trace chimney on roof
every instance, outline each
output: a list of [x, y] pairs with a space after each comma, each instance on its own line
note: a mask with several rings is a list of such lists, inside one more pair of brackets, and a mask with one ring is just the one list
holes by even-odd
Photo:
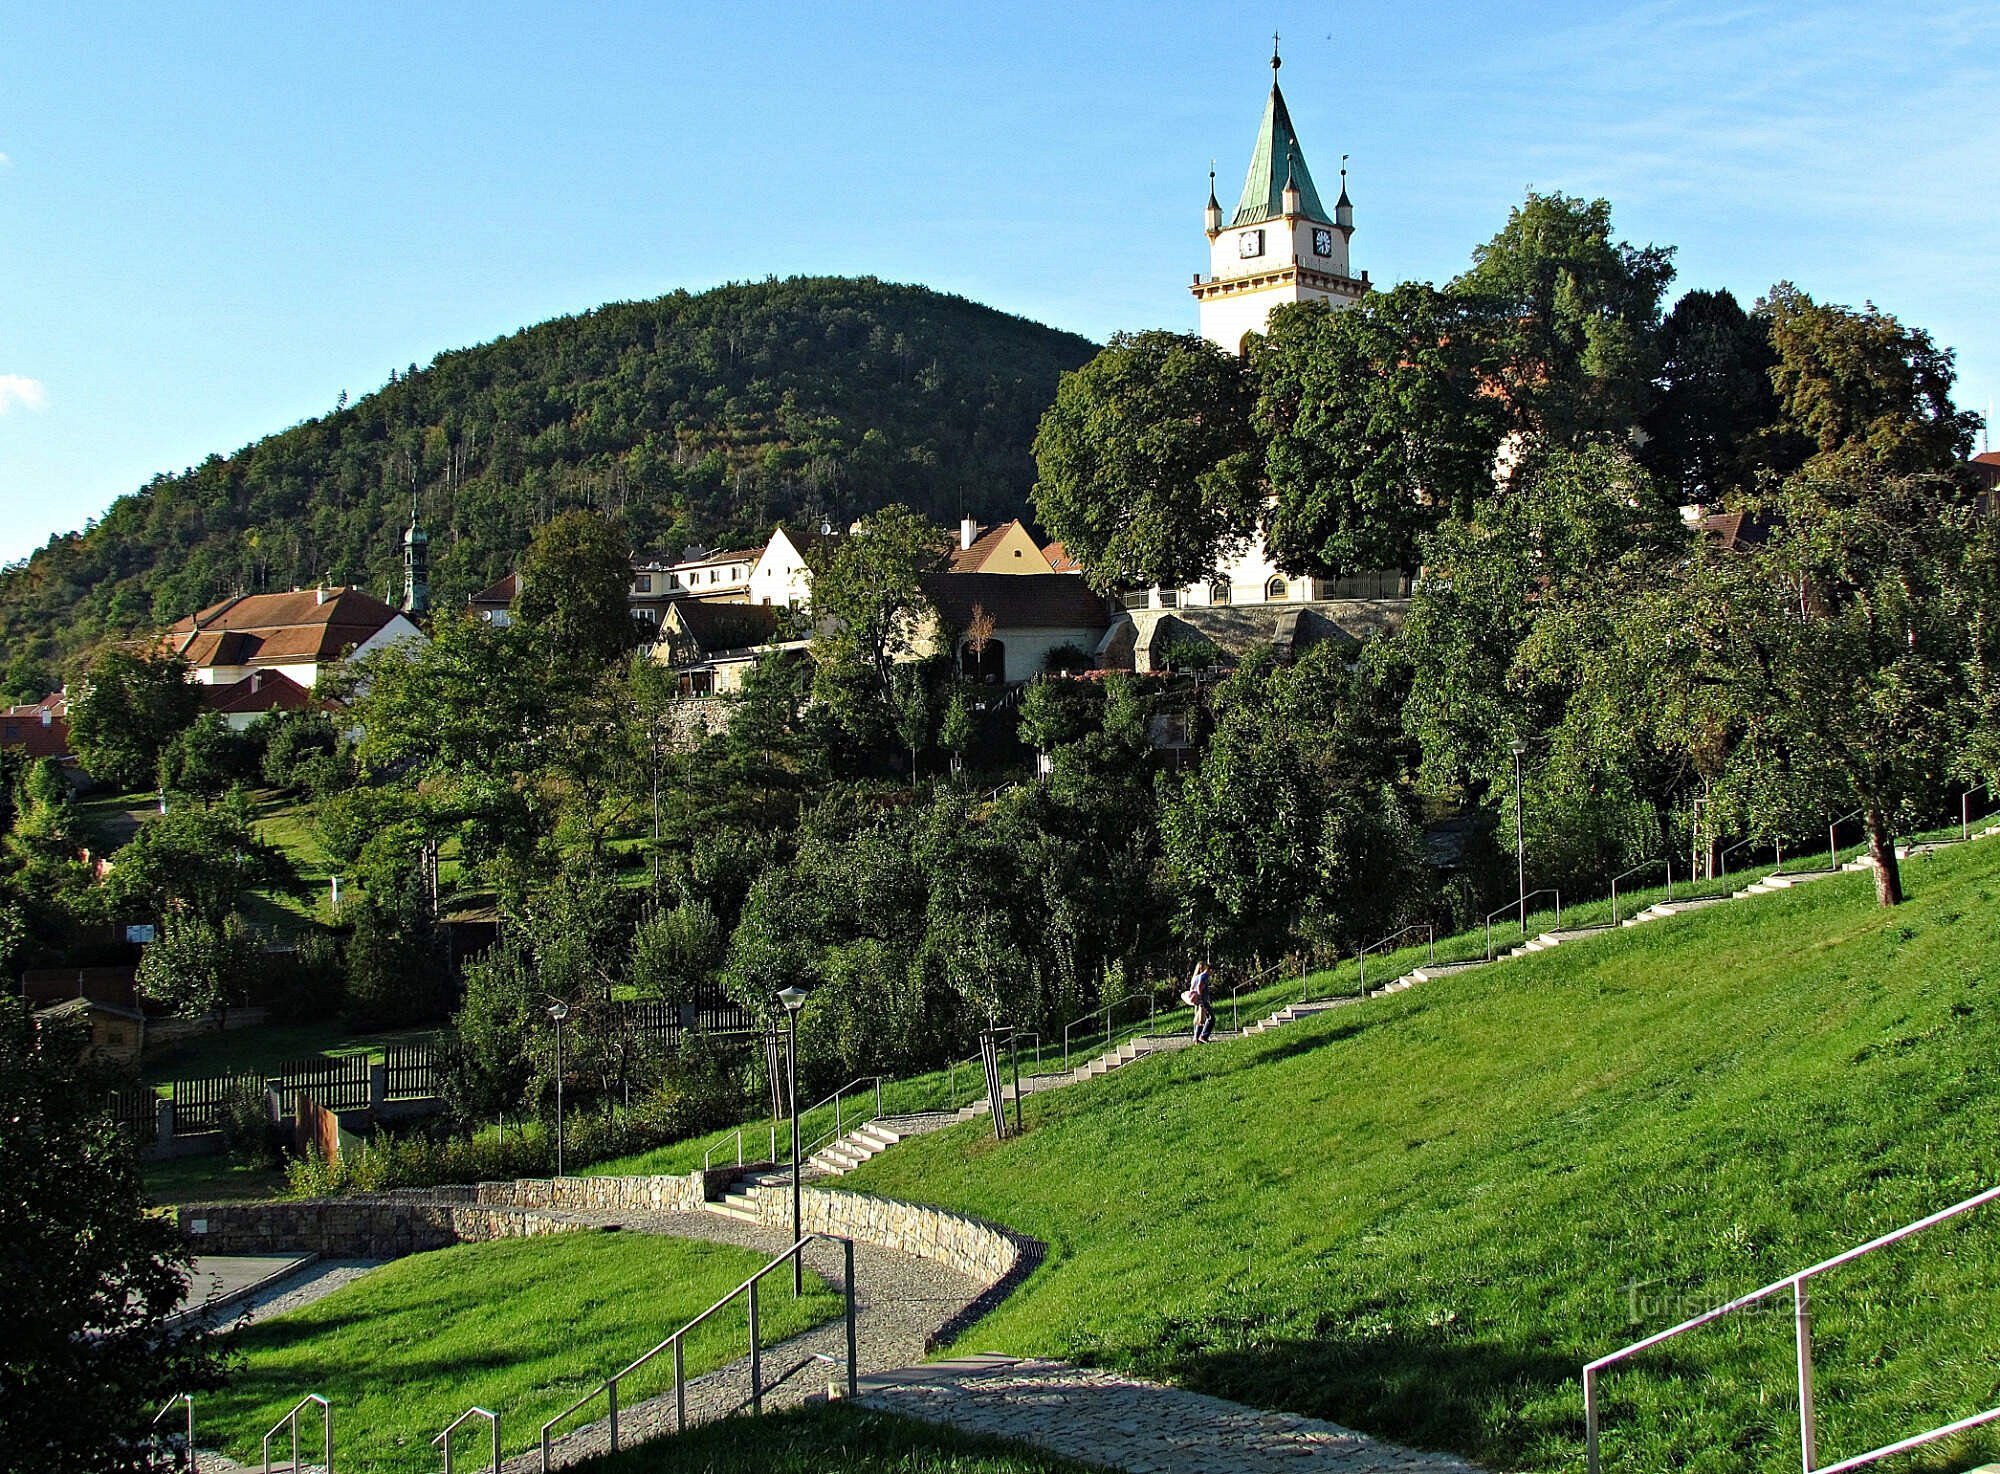
[[979, 529], [977, 521], [969, 516], [961, 519], [960, 534], [960, 550], [970, 549], [979, 536]]
[[250, 675], [250, 690], [251, 694], [255, 694], [259, 692], [261, 688], [262, 671], [252, 671]]
[[329, 596], [329, 592], [325, 584], [321, 583], [316, 589], [316, 607], [324, 605], [328, 600]]

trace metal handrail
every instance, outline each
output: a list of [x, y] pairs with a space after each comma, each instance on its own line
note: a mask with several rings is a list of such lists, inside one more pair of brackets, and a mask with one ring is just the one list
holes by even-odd
[[1147, 1019], [1152, 1018], [1156, 1010], [1157, 1000], [1155, 990], [1149, 985], [1144, 992], [1125, 995], [1066, 1025], [1064, 1031], [1063, 1073], [1069, 1073], [1071, 1066], [1071, 1042], [1073, 1030], [1079, 1025], [1094, 1019], [1100, 1014], [1105, 1015], [1105, 1049], [1112, 1047], [1115, 1032], [1110, 1025], [1114, 1011], [1128, 1003], [1143, 1001], [1148, 1005]]
[[1798, 1401], [1804, 1474], [1839, 1474], [2000, 1419], [2000, 1406], [1831, 1464], [1817, 1465], [1810, 1304], [1807, 1281], [2000, 1198], [1999, 1185], [1954, 1205], [1822, 1261], [1584, 1365], [1583, 1376], [1588, 1472], [1598, 1474], [1600, 1462], [1597, 1376], [1604, 1368], [1789, 1289], [1793, 1294]]
[[299, 1466], [297, 1418], [300, 1412], [310, 1405], [316, 1404], [321, 1408], [323, 1416], [323, 1467], [327, 1474], [333, 1474], [333, 1424], [330, 1401], [318, 1394], [307, 1394], [263, 1436], [262, 1445], [263, 1474], [271, 1474], [269, 1443], [278, 1432], [289, 1425], [291, 1437], [291, 1470], [296, 1471]]
[[1611, 927], [1617, 927], [1620, 922], [1618, 906], [1618, 887], [1620, 881], [1650, 869], [1655, 865], [1664, 865], [1666, 872], [1666, 901], [1672, 902], [1672, 862], [1670, 856], [1643, 862], [1621, 873], [1612, 879], [1610, 892], [1611, 908]]
[[[157, 1429], [161, 1421], [179, 1404], [185, 1403], [185, 1444], [182, 1454], [182, 1462], [189, 1471], [195, 1470], [194, 1411], [193, 1399], [191, 1393], [179, 1393], [170, 1398], [150, 1420], [149, 1429]], [[161, 1436], [154, 1432], [153, 1437]]]
[[1229, 991], [1229, 996], [1232, 1007], [1232, 1032], [1241, 1033], [1240, 1018], [1240, 995], [1257, 987], [1267, 979], [1283, 970], [1285, 963], [1281, 961], [1264, 969], [1249, 979], [1232, 987]]
[[1366, 997], [1365, 958], [1371, 952], [1380, 950], [1408, 933], [1421, 930], [1427, 934], [1427, 961], [1435, 964], [1435, 929], [1433, 923], [1412, 923], [1383, 938], [1360, 949], [1357, 953], [1357, 960], [1360, 971], [1360, 981], [1356, 996]]
[[608, 1398], [609, 1448], [614, 1454], [619, 1448], [618, 1383], [649, 1363], [663, 1351], [672, 1350], [677, 1433], [687, 1427], [685, 1353], [685, 1337], [741, 1296], [747, 1299], [752, 1414], [761, 1415], [763, 1395], [758, 1287], [764, 1276], [798, 1258], [809, 1244], [819, 1239], [841, 1243], [844, 1252], [848, 1398], [858, 1396], [857, 1332], [854, 1281], [854, 1240], [831, 1235], [808, 1233], [687, 1323], [544, 1423], [539, 1432], [541, 1474], [547, 1474], [551, 1467], [552, 1429], [603, 1394]]
[[1830, 865], [1835, 871], [1840, 868], [1835, 834], [1839, 825], [1863, 817], [1865, 813], [1865, 808], [1859, 808], [1830, 821], [1828, 827], [1828, 836]]
[[1525, 918], [1528, 902], [1538, 899], [1542, 894], [1555, 896], [1556, 927], [1560, 929], [1562, 907], [1560, 891], [1551, 887], [1537, 890], [1499, 908], [1485, 918], [1486, 961], [1491, 962], [1493, 958], [1492, 923], [1495, 918], [1508, 912], [1518, 910], [1523, 920], [1523, 937], [1527, 937]]
[[433, 1445], [442, 1445], [442, 1474], [452, 1474], [451, 1433], [474, 1416], [484, 1417], [489, 1423], [491, 1432], [491, 1474], [500, 1474], [502, 1462], [500, 1420], [495, 1412], [475, 1406], [463, 1413], [431, 1440]]
[[[830, 1095], [805, 1108], [798, 1113], [801, 1118], [830, 1104], [835, 1108], [835, 1125], [830, 1133], [823, 1133], [812, 1141], [811, 1150], [815, 1151], [821, 1146], [844, 1135], [843, 1104], [845, 1094], [857, 1086], [870, 1084], [874, 1086], [875, 1104], [874, 1115], [862, 1118], [859, 1125], [882, 1114], [882, 1085], [885, 1077], [878, 1074], [856, 1078]], [[802, 1146], [799, 1153], [801, 1161], [811, 1153]]]
[[1753, 835], [1723, 849], [1718, 856], [1717, 863], [1720, 876], [1726, 878], [1728, 874], [1727, 862], [1730, 855], [1747, 846], [1769, 843], [1781, 844], [1781, 841], [1772, 841], [1765, 836]]
[[[743, 1146], [743, 1131], [741, 1126], [734, 1131], [735, 1165], [740, 1166], [744, 1165]], [[713, 1153], [729, 1142], [725, 1141], [716, 1143], [704, 1152], [703, 1171], [711, 1169]], [[775, 1134], [775, 1123], [772, 1129]]]

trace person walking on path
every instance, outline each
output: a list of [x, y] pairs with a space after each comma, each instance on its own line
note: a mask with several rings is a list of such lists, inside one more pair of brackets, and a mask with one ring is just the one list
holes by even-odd
[[1193, 1039], [1199, 1043], [1208, 1042], [1215, 1023], [1215, 1012], [1212, 1005], [1212, 975], [1207, 961], [1203, 960], [1197, 964], [1184, 998], [1194, 1009]]

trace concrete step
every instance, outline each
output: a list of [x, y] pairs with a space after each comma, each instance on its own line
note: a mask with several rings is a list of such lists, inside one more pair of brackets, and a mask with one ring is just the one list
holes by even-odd
[[762, 1223], [762, 1214], [756, 1209], [755, 1200], [744, 1195], [732, 1193], [721, 1199], [707, 1201], [703, 1205], [704, 1210], [717, 1215], [749, 1223]]
[[1638, 914], [1622, 922], [1623, 926], [1632, 926], [1684, 914], [1728, 901], [1732, 897], [1703, 897], [1677, 901], [1656, 903]]

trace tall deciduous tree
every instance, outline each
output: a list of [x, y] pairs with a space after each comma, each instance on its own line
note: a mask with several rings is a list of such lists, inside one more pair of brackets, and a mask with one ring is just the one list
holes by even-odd
[[240, 790], [214, 806], [174, 805], [167, 814], [145, 822], [118, 855], [106, 881], [107, 898], [114, 911], [163, 919], [171, 915], [187, 915], [218, 929], [259, 888], [292, 888], [297, 882], [295, 869], [282, 851], [258, 837], [249, 800]]
[[117, 646], [102, 650], [88, 666], [69, 712], [72, 744], [79, 760], [92, 777], [127, 788], [143, 788], [153, 783], [160, 755], [173, 738], [193, 721], [200, 708], [200, 688], [192, 683], [188, 666], [180, 657], [163, 649]]
[[59, 1474], [122, 1474], [157, 1467], [148, 1436], [152, 1415], [171, 1395], [219, 1386], [224, 1366], [213, 1337], [198, 1325], [169, 1333], [167, 1325], [188, 1285], [189, 1249], [173, 1221], [147, 1212], [132, 1154], [103, 1110], [105, 1080], [79, 1059], [85, 1043], [80, 1031], [59, 1023], [38, 1026], [20, 1000], [0, 996], [0, 1183], [0, 1322], [8, 1327], [0, 1360], [0, 1440], [10, 1466]]
[[1881, 903], [1893, 906], [1903, 897], [1893, 838], [1899, 824], [1943, 807], [1980, 723], [1979, 691], [1992, 688], [1997, 672], [1983, 602], [1996, 582], [1996, 543], [1952, 477], [1854, 474], [1837, 477], [1810, 470], [1797, 474], [1772, 501], [1773, 531], [1749, 547], [1706, 546], [1658, 595], [1634, 609], [1632, 628], [1658, 658], [1651, 677], [1664, 729], [1719, 747], [1717, 793], [1750, 828], [1782, 836], [1802, 813], [1816, 826], [1850, 807], [1862, 810]]
[[597, 667], [624, 654], [636, 641], [639, 633], [627, 600], [632, 578], [628, 537], [619, 522], [590, 511], [570, 511], [554, 517], [537, 531], [521, 562], [517, 613], [534, 632], [538, 643], [557, 660]]
[[1499, 360], [1499, 383], [1515, 429], [1571, 449], [1598, 434], [1623, 435], [1639, 422], [1651, 399], [1661, 298], [1672, 277], [1672, 249], [1614, 241], [1609, 202], [1532, 192], [1493, 239], [1475, 251], [1473, 267], [1453, 282], [1449, 290], [1480, 302], [1489, 316]]
[[1081, 566], [1086, 579], [1097, 589], [1136, 585], [1180, 586], [1208, 578], [1227, 549], [1246, 538], [1256, 523], [1261, 496], [1250, 430], [1251, 383], [1242, 362], [1194, 335], [1147, 332], [1117, 337], [1088, 364], [1063, 378], [1035, 439], [1037, 481], [1033, 496], [1038, 517]]
[[1820, 303], [1790, 284], [1780, 283], [1758, 307], [1768, 319], [1776, 359], [1771, 375], [1787, 424], [1805, 437], [1821, 469], [1836, 473], [1826, 459], [1860, 455], [1885, 473], [1903, 474], [1952, 470], [1970, 451], [1980, 417], [1953, 406], [1954, 354], [1936, 345], [1927, 331], [1909, 328], [1871, 304], [1859, 311]]
[[1335, 577], [1362, 569], [1414, 567], [1417, 537], [1445, 515], [1464, 516], [1490, 488], [1502, 423], [1498, 402], [1482, 390], [1476, 303], [1411, 282], [1336, 312], [1317, 302], [1279, 310], [1252, 357], [1257, 396], [1253, 424], [1265, 447], [1265, 469], [1274, 502], [1267, 516], [1267, 543], [1276, 562], [1288, 572]]
[[[1769, 316], [1745, 312], [1730, 292], [1697, 290], [1684, 293], [1663, 322], [1658, 338], [1660, 370], [1659, 395], [1645, 421], [1646, 438], [1638, 457], [1687, 503], [1714, 502], [1751, 487], [1754, 470], [1773, 461], [1767, 433], [1780, 416], [1770, 373], [1777, 360], [1771, 345]], [[1795, 467], [1779, 461], [1774, 468], [1785, 472]]]

